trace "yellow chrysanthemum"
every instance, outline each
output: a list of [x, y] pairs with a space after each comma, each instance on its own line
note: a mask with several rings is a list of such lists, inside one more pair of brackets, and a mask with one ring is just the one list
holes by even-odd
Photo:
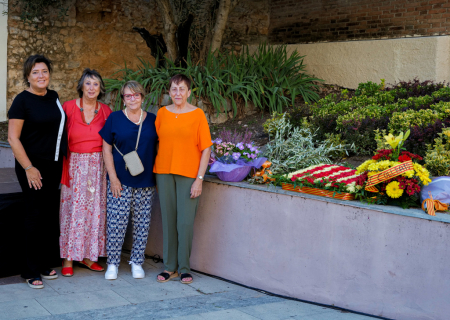
[[399, 182], [397, 181], [393, 181], [387, 185], [386, 188], [386, 192], [389, 197], [394, 198], [398, 198], [402, 196], [403, 192], [403, 190], [399, 188]]
[[359, 166], [356, 170], [357, 170], [356, 173], [359, 174], [360, 174], [368, 170], [368, 166], [373, 163], [376, 163], [376, 160], [371, 159], [364, 162], [364, 163]]

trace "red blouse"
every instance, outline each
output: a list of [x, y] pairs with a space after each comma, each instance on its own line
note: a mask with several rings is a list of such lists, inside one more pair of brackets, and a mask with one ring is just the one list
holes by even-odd
[[112, 112], [108, 106], [100, 102], [100, 108], [98, 113], [94, 118], [89, 125], [83, 122], [80, 109], [76, 104], [76, 99], [64, 103], [62, 107], [67, 116], [67, 120], [68, 150], [68, 157], [64, 158], [63, 167], [63, 171], [61, 183], [69, 187], [70, 186], [69, 167], [70, 152], [81, 153], [86, 153], [101, 152], [102, 150], [103, 139], [98, 133], [103, 127], [107, 119]]

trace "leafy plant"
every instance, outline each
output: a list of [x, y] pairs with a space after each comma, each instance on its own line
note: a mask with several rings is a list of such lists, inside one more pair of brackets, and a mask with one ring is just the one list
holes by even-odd
[[274, 139], [267, 144], [264, 154], [272, 164], [271, 168], [274, 174], [278, 174], [290, 172], [302, 168], [323, 163], [331, 163], [330, 156], [335, 152], [346, 152], [347, 146], [343, 145], [333, 145], [325, 141], [319, 142], [315, 139], [315, 134], [308, 129], [294, 127], [286, 120], [280, 122], [275, 135]]
[[[225, 52], [209, 53], [204, 63], [194, 63], [188, 51], [185, 67], [181, 67], [166, 58], [165, 68], [156, 67], [140, 58], [141, 66], [135, 71], [128, 69], [126, 65], [115, 74], [115, 79], [106, 79], [107, 91], [116, 93], [123, 83], [129, 80], [135, 80], [141, 83], [146, 89], [148, 93], [145, 100], [146, 105], [160, 105], [161, 96], [167, 92], [169, 79], [175, 74], [182, 73], [192, 80], [191, 91], [192, 89], [191, 99], [201, 100], [210, 111], [218, 113], [228, 112], [229, 104], [234, 115], [241, 109], [246, 107], [250, 101], [258, 108], [281, 113], [284, 109], [293, 105], [297, 96], [301, 96], [305, 102], [313, 102], [318, 100], [317, 87], [321, 80], [310, 76], [306, 74], [302, 56], [296, 51], [290, 54], [287, 53], [286, 45], [275, 47], [262, 43], [254, 53], [250, 53], [248, 48], [244, 48], [239, 55], [232, 52]], [[116, 110], [120, 108], [120, 97], [115, 94], [114, 99], [114, 105]]]
[[405, 131], [409, 129], [413, 126], [423, 126], [434, 123], [439, 118], [439, 114], [433, 110], [429, 109], [423, 109], [418, 111], [412, 110], [408, 110], [405, 112], [394, 112], [389, 123], [388, 127], [390, 131]]
[[424, 158], [427, 170], [428, 168], [434, 176], [443, 176], [450, 175], [450, 128], [447, 128], [442, 131], [442, 133], [438, 133], [439, 137], [434, 140], [434, 145], [429, 144], [427, 147], [428, 150]]

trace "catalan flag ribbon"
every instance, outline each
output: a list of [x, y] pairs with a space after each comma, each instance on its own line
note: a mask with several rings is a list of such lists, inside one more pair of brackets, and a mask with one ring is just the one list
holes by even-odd
[[[428, 191], [429, 197], [422, 202], [422, 209], [430, 215], [435, 217], [435, 211], [447, 211], [449, 207], [448, 204], [443, 203], [438, 200], [434, 200], [430, 191], [429, 193]], [[425, 206], [426, 203], [426, 208]]]
[[379, 192], [375, 185], [393, 178], [406, 172], [414, 169], [413, 164], [411, 160], [404, 162], [385, 170], [370, 177], [369, 178], [365, 188], [365, 190], [372, 192]]

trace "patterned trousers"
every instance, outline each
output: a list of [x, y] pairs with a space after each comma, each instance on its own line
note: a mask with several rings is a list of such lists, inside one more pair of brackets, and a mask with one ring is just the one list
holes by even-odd
[[144, 253], [147, 242], [150, 224], [152, 203], [155, 187], [139, 188], [134, 188], [122, 185], [123, 189], [119, 198], [114, 198], [112, 194], [109, 181], [108, 180], [107, 199], [107, 236], [106, 247], [108, 259], [106, 263], [119, 266], [121, 258], [121, 252], [128, 223], [130, 211], [132, 212], [133, 234], [133, 242], [130, 261], [140, 266], [144, 261]]

